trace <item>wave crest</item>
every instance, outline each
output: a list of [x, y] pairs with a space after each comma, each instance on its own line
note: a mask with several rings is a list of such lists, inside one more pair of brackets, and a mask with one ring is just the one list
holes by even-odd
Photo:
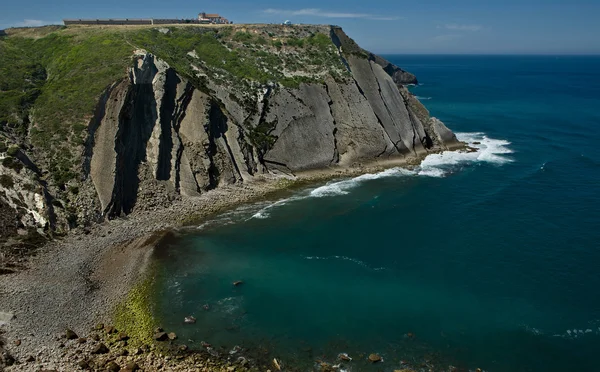
[[439, 178], [444, 177], [470, 164], [477, 163], [486, 163], [496, 165], [502, 165], [514, 161], [506, 155], [514, 152], [508, 147], [511, 143], [505, 140], [491, 138], [480, 132], [456, 133], [457, 139], [468, 144], [472, 151], [461, 150], [455, 151], [445, 151], [441, 153], [428, 155], [415, 169], [393, 168], [377, 173], [371, 173], [340, 181], [332, 181], [322, 186], [313, 189], [304, 194], [281, 200], [263, 207], [250, 218], [264, 219], [269, 217], [269, 211], [273, 208], [284, 205], [290, 202], [313, 197], [317, 198], [346, 195], [353, 189], [368, 181], [384, 178], [413, 176], [419, 176]]

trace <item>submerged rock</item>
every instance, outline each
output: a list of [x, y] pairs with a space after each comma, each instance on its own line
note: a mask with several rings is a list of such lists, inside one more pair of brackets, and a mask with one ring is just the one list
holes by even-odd
[[350, 361], [353, 359], [346, 353], [341, 353], [338, 355], [338, 359], [344, 361]]
[[155, 333], [153, 338], [157, 341], [164, 341], [168, 339], [169, 338], [166, 332], [157, 332], [159, 333]]
[[374, 363], [380, 362], [382, 361], [382, 357], [380, 355], [373, 353], [371, 354], [370, 354], [368, 358], [369, 360], [370, 361]]
[[184, 318], [184, 323], [188, 324], [192, 324], [196, 323], [196, 318], [192, 316], [188, 316]]

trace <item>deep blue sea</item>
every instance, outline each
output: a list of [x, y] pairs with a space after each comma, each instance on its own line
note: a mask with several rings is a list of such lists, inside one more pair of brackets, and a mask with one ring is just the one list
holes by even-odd
[[[600, 140], [600, 57], [550, 56], [387, 56], [392, 62], [416, 74], [421, 84], [410, 89], [430, 111], [479, 151], [469, 154], [453, 152], [429, 156], [417, 170], [400, 169], [312, 186], [263, 203], [246, 206], [186, 231], [159, 253], [160, 273], [156, 313], [165, 329], [175, 330], [182, 340], [197, 348], [201, 340], [211, 343], [218, 352], [226, 353], [236, 345], [257, 351], [269, 361], [274, 357], [309, 371], [318, 359], [334, 363], [339, 353], [348, 353], [354, 360], [341, 366], [346, 371], [391, 371], [406, 366], [419, 370], [447, 370], [450, 364], [462, 370], [511, 371], [600, 371]], [[383, 363], [372, 365], [365, 360], [374, 351], [384, 357]], [[192, 314], [198, 323], [185, 326], [182, 319]], [[231, 284], [239, 279], [245, 283], [236, 287]]]

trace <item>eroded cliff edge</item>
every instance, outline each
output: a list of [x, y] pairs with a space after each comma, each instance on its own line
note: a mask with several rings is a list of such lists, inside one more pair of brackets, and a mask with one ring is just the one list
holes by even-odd
[[[33, 97], [21, 111], [4, 116], [2, 139], [4, 143], [0, 205], [8, 222], [8, 232], [36, 229], [40, 233], [57, 230], [64, 231], [108, 218], [168, 205], [173, 199], [196, 196], [224, 185], [252, 182], [260, 175], [285, 174], [394, 158], [419, 158], [429, 153], [461, 147], [453, 133], [438, 120], [431, 117], [426, 109], [403, 85], [416, 82], [414, 76], [380, 57], [363, 50], [337, 26], [310, 26], [242, 25], [217, 28], [188, 27], [146, 28], [125, 33], [119, 53], [129, 55], [123, 68], [113, 73], [116, 78], [98, 93], [90, 113], [60, 125], [83, 126], [78, 138], [74, 128], [64, 140], [55, 134], [47, 143], [40, 140], [45, 124], [44, 110], [34, 108], [54, 93], [48, 76], [39, 83], [41, 98]], [[89, 35], [93, 28], [53, 30], [48, 37]], [[66, 176], [52, 177], [53, 173], [65, 170], [56, 164], [57, 157], [73, 159]], [[51, 75], [52, 64], [39, 66], [42, 75]], [[111, 43], [122, 42], [121, 38], [112, 38]], [[96, 32], [106, 36], [106, 30]]]

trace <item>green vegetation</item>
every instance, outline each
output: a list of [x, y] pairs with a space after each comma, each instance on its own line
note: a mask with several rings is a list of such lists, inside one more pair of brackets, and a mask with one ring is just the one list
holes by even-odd
[[[104, 89], [115, 81], [125, 76], [125, 68], [130, 58], [132, 47], [126, 44], [121, 34], [107, 31], [72, 33], [67, 30], [60, 30], [36, 39], [17, 36], [6, 37], [0, 40], [0, 50], [7, 52], [0, 54], [0, 129], [12, 131], [18, 135], [23, 136], [29, 132], [31, 142], [40, 153], [44, 153], [48, 160], [47, 166], [57, 184], [63, 184], [76, 176], [76, 168], [79, 164], [80, 154], [79, 148], [86, 136], [86, 123], [91, 119], [98, 98]], [[33, 114], [34, 122], [29, 124], [29, 114]]]
[[265, 154], [264, 153], [273, 146], [277, 138], [275, 136], [268, 134], [276, 127], [276, 123], [262, 122], [251, 130], [249, 136], [250, 139], [261, 153]]
[[8, 175], [0, 175], [0, 185], [8, 189], [8, 188], [12, 188], [14, 186], [14, 182], [12, 178]]
[[116, 327], [120, 331], [125, 331], [133, 342], [148, 344], [152, 342], [153, 329], [156, 325], [151, 309], [151, 301], [153, 281], [150, 277], [135, 286], [129, 293], [126, 300], [117, 305], [113, 319]]
[[20, 161], [15, 158], [9, 156], [9, 157], [4, 158], [2, 161], [2, 166], [9, 168], [17, 172], [17, 173], [21, 171], [23, 167], [23, 165]]
[[19, 148], [17, 145], [10, 145], [6, 151], [6, 152], [8, 156], [12, 156], [13, 157], [17, 155]]
[[[168, 32], [161, 32], [156, 28], [85, 27], [79, 28], [47, 27], [45, 28], [25, 29], [0, 39], [0, 130], [33, 145], [40, 166], [49, 172], [55, 185], [66, 191], [77, 180], [80, 172], [82, 147], [87, 137], [87, 125], [92, 118], [99, 98], [110, 85], [126, 77], [127, 68], [131, 66], [133, 49], [144, 49], [158, 56], [203, 91], [208, 91], [206, 77], [197, 77], [193, 66], [203, 69], [214, 83], [235, 87], [237, 100], [248, 108], [252, 107], [257, 84], [279, 83], [285, 87], [296, 88], [302, 83], [322, 83], [324, 76], [331, 75], [337, 79], [344, 75], [344, 67], [329, 36], [323, 33], [306, 30], [295, 31], [287, 38], [274, 28], [238, 31], [233, 27], [212, 28], [204, 27], [171, 27]], [[268, 146], [274, 139], [258, 129], [253, 135], [258, 144]], [[22, 169], [22, 164], [15, 159], [7, 158], [2, 162], [14, 169]], [[0, 150], [8, 150], [5, 142], [0, 140]], [[275, 35], [280, 35], [279, 39], [272, 41]], [[195, 56], [188, 55], [194, 50]]]

